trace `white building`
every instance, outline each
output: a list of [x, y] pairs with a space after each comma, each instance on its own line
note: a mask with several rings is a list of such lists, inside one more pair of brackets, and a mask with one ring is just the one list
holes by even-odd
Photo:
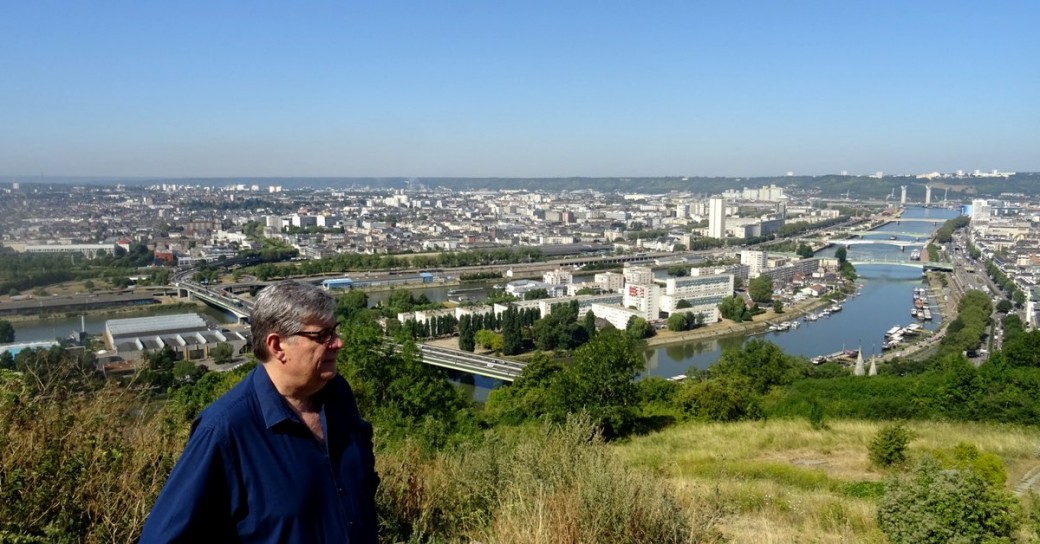
[[638, 312], [638, 314], [649, 322], [658, 321], [660, 311], [659, 307], [660, 299], [661, 286], [654, 283], [640, 285], [638, 284], [629, 284], [625, 286], [623, 294], [624, 295], [623, 304], [626, 308], [631, 308]]
[[766, 252], [762, 251], [746, 250], [741, 251], [741, 264], [749, 267], [748, 278], [757, 278], [768, 265], [768, 256]]
[[526, 293], [533, 290], [541, 289], [545, 289], [550, 297], [558, 297], [566, 295], [567, 289], [565, 285], [554, 285], [531, 280], [521, 279], [508, 282], [505, 287], [505, 292], [518, 298], [523, 299]]
[[[718, 308], [723, 299], [732, 295], [734, 287], [734, 276], [730, 274], [696, 276], [673, 278], [657, 281], [664, 284], [663, 292], [659, 297], [659, 310], [670, 314], [676, 311], [690, 312], [703, 315], [706, 323], [712, 323], [718, 321], [719, 317]], [[678, 310], [677, 305], [684, 300], [692, 306]]]
[[636, 310], [629, 309], [625, 307], [596, 303], [591, 305], [590, 310], [599, 318], [605, 319], [612, 324], [616, 329], [625, 330], [630, 319], [633, 316], [643, 317], [641, 313]]
[[87, 257], [92, 259], [96, 257], [99, 253], [114, 254], [116, 246], [115, 244], [47, 244], [43, 245], [24, 245], [23, 253], [81, 253]]
[[725, 238], [726, 230], [725, 224], [726, 202], [724, 198], [711, 198], [709, 202], [709, 219], [708, 236], [720, 239]]
[[565, 269], [560, 268], [550, 271], [546, 271], [543, 275], [543, 282], [552, 285], [567, 285], [572, 283], [573, 279], [573, 274]]
[[972, 200], [972, 206], [970, 219], [972, 223], [984, 222], [989, 220], [992, 214], [992, 208], [987, 200], [980, 199]]
[[640, 266], [626, 266], [623, 271], [623, 275], [625, 284], [635, 284], [644, 285], [652, 283], [654, 279], [653, 271], [650, 267]]
[[595, 283], [600, 286], [603, 290], [611, 292], [619, 293], [625, 284], [625, 275], [614, 272], [595, 273], [594, 278]]
[[300, 228], [314, 227], [318, 225], [318, 220], [316, 216], [294, 214], [291, 218], [291, 222], [294, 227], [302, 227]]

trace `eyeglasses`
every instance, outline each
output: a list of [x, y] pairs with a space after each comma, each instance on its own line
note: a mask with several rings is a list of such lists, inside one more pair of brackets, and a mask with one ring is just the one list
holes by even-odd
[[305, 337], [320, 344], [327, 346], [335, 339], [339, 337], [335, 326], [316, 331], [301, 331], [294, 334]]

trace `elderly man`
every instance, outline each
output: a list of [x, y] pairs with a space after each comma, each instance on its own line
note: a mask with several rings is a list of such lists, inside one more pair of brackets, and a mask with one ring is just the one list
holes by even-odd
[[146, 521], [141, 542], [225, 542], [376, 543], [375, 493], [379, 481], [374, 468], [371, 426], [360, 417], [352, 390], [336, 369], [336, 354], [343, 344], [337, 334], [333, 300], [326, 292], [312, 285], [287, 280], [264, 289], [257, 297], [252, 317], [252, 351], [262, 363], [232, 389], [204, 410], [193, 424], [189, 440]]

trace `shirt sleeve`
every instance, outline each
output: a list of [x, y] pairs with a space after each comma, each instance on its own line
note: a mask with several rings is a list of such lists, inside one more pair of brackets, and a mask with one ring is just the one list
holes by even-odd
[[226, 448], [222, 443], [220, 435], [212, 426], [200, 426], [193, 431], [186, 446], [158, 497], [144, 525], [140, 543], [202, 542], [207, 541], [233, 541], [234, 527], [232, 522]]

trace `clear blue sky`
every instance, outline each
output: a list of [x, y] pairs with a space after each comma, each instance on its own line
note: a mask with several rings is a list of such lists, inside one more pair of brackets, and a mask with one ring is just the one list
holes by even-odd
[[223, 1], [5, 1], [0, 8], [0, 175], [223, 176], [756, 176], [839, 173], [917, 173], [963, 169], [1040, 170], [1040, 1], [746, 1], [388, 0], [309, 2]]

